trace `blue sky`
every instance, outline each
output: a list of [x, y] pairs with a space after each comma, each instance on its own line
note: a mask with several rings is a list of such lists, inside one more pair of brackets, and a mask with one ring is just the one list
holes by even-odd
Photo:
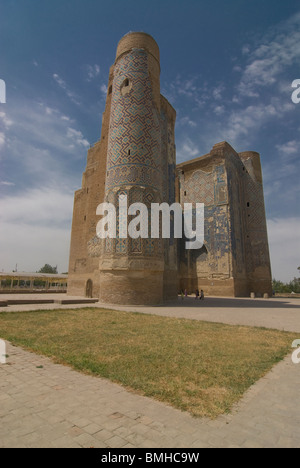
[[88, 147], [100, 138], [102, 113], [104, 109], [109, 68], [114, 62], [117, 43], [128, 31], [143, 31], [152, 35], [159, 44], [161, 55], [161, 92], [177, 110], [176, 139], [178, 163], [208, 153], [215, 143], [226, 140], [238, 151], [254, 150], [261, 153], [264, 176], [265, 195], [273, 274], [277, 279], [288, 280], [296, 276], [300, 260], [299, 170], [300, 166], [300, 105], [292, 102], [292, 82], [300, 77], [300, 7], [298, 1], [275, 2], [270, 0], [150, 0], [51, 0], [0, 0], [0, 79], [5, 80], [7, 89], [6, 103], [0, 106], [0, 270], [13, 270], [17, 262], [19, 271], [36, 271], [46, 263], [57, 264], [60, 272], [67, 270], [74, 191], [80, 187]]

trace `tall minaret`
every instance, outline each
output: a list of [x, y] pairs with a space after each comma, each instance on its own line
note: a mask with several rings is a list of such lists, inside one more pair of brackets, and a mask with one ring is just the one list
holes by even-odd
[[[123, 37], [118, 45], [116, 59], [113, 69], [113, 81], [108, 93], [112, 93], [108, 140], [105, 197], [105, 201], [118, 206], [120, 198], [128, 200], [128, 205], [138, 202], [144, 203], [150, 209], [151, 203], [161, 203], [169, 200], [166, 195], [168, 183], [173, 184], [174, 180], [168, 173], [169, 167], [167, 154], [163, 154], [162, 125], [162, 112], [164, 107], [174, 131], [175, 111], [160, 94], [160, 59], [158, 45], [152, 37], [145, 33], [133, 32]], [[136, 304], [151, 304], [160, 303], [164, 301], [165, 251], [166, 242], [161, 239], [119, 238], [120, 223], [129, 223], [133, 217], [123, 219], [117, 216], [117, 239], [106, 239], [100, 262], [100, 300], [107, 303]], [[172, 156], [175, 164], [175, 152]]]

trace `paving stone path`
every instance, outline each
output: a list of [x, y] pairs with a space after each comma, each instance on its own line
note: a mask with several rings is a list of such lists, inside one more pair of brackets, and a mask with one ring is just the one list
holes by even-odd
[[[106, 380], [78, 373], [65, 366], [54, 364], [50, 359], [33, 354], [7, 343], [7, 364], [0, 364], [0, 447], [45, 447], [146, 448], [191, 448], [216, 447], [300, 447], [300, 407], [299, 403], [300, 375], [300, 365], [293, 364], [289, 356], [249, 390], [230, 415], [223, 416], [214, 421], [193, 418], [189, 415], [158, 402], [129, 392], [123, 388]], [[290, 308], [282, 309], [265, 308], [271, 326], [299, 332], [299, 305], [294, 301]], [[216, 322], [221, 311], [216, 311], [215, 305], [208, 310], [203, 308], [200, 314], [190, 300], [190, 309], [183, 312], [190, 318], [202, 319], [205, 314]], [[223, 310], [223, 315], [230, 321], [234, 321], [233, 316], [237, 314], [236, 323], [247, 321], [246, 314], [237, 315], [238, 306], [233, 310]], [[152, 312], [169, 315], [168, 308], [154, 308]], [[251, 322], [255, 316], [260, 324], [257, 308], [252, 308], [253, 314], [247, 318]], [[180, 317], [184, 310], [179, 308], [173, 314]], [[142, 312], [150, 313], [143, 308]]]

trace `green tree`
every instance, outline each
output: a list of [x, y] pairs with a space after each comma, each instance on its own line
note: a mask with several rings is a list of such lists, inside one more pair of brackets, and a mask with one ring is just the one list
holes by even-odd
[[58, 274], [57, 267], [58, 266], [54, 267], [50, 266], [52, 265], [46, 264], [39, 270], [38, 274], [39, 273], [54, 274]]
[[282, 282], [275, 279], [273, 279], [273, 289], [275, 292], [276, 293], [290, 293], [291, 291], [290, 286]]

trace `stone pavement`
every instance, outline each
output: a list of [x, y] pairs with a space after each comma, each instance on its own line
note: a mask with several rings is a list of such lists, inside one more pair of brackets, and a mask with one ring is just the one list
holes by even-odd
[[[231, 298], [209, 297], [202, 301], [196, 301], [194, 298], [190, 297], [183, 301], [180, 299], [176, 302], [161, 306], [156, 307], [144, 306], [117, 306], [97, 303], [92, 307], [102, 307], [112, 309], [177, 317], [236, 325], [242, 325], [264, 327], [300, 333], [300, 299], [276, 298], [269, 299]], [[37, 305], [17, 305], [0, 308], [0, 312], [39, 310], [78, 308], [85, 307], [84, 305], [35, 304]], [[66, 294], [56, 294], [54, 299], [61, 300], [67, 298]], [[0, 295], [1, 300], [8, 300], [12, 295]], [[43, 294], [43, 299], [52, 299], [54, 294], [50, 295]], [[38, 298], [40, 295], [26, 295], [30, 298]], [[13, 295], [17, 299], [25, 296], [20, 295]]]
[[[48, 359], [7, 344], [8, 363], [0, 366], [0, 447], [43, 447], [178, 448], [227, 447], [300, 447], [300, 406], [298, 400], [300, 384], [300, 365], [293, 364], [289, 356], [249, 390], [230, 415], [223, 416], [214, 421], [193, 418], [189, 415], [158, 402], [129, 392], [123, 388], [106, 380], [78, 373], [67, 367], [55, 364]], [[300, 299], [276, 299], [264, 300], [209, 298], [201, 304], [190, 298], [185, 301], [162, 307], [113, 307], [120, 309], [210, 321], [246, 325], [263, 326], [300, 332]], [[10, 306], [0, 311], [69, 308], [70, 306], [52, 305]]]
[[298, 401], [300, 381], [300, 366], [293, 365], [289, 356], [249, 390], [230, 416], [223, 416], [214, 421], [196, 419], [187, 414], [150, 399], [128, 392], [124, 388], [103, 379], [78, 373], [65, 366], [55, 364], [48, 359], [7, 344], [8, 363], [0, 366], [0, 448], [21, 447], [51, 447], [139, 448], [192, 448], [217, 447], [300, 447], [300, 406]]
[[[183, 318], [236, 325], [241, 325], [271, 328], [277, 329], [283, 331], [300, 332], [300, 299], [271, 299], [223, 298], [211, 297], [207, 298], [203, 301], [196, 300], [192, 297], [165, 305], [157, 307], [135, 306], [124, 306], [102, 305], [102, 307], [126, 311], [145, 313], [171, 317]], [[100, 303], [96, 306], [101, 307]]]

